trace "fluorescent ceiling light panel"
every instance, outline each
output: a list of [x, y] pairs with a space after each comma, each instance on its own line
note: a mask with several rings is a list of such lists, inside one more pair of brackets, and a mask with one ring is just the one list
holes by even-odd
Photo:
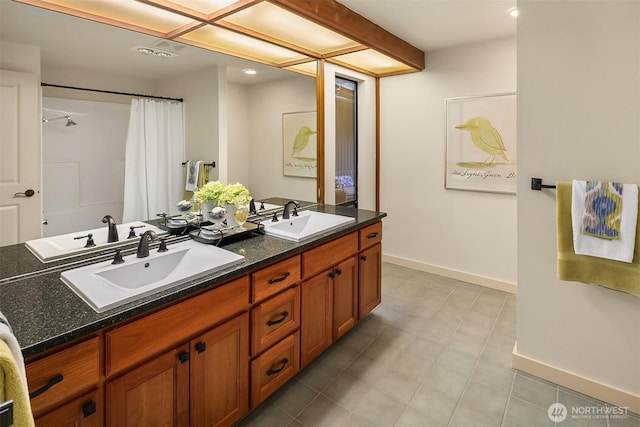
[[285, 67], [283, 69], [292, 71], [310, 76], [315, 77], [317, 76], [317, 60], [312, 61], [303, 63]]
[[237, 12], [223, 19], [221, 24], [228, 23], [245, 28], [271, 39], [301, 47], [318, 55], [327, 55], [333, 52], [360, 48], [360, 44], [331, 30], [314, 23], [268, 2], [262, 2]]
[[306, 56], [297, 52], [238, 33], [211, 25], [207, 25], [183, 35], [177, 40], [201, 47], [245, 58], [253, 59], [272, 64], [279, 65], [305, 60]]
[[[123, 23], [137, 26], [163, 33], [167, 33], [192, 22], [192, 19], [152, 6], [143, 3], [127, 0], [44, 0], [43, 3], [51, 5], [60, 6], [73, 9], [77, 11], [106, 18]], [[75, 16], [87, 17], [76, 13]]]
[[402, 73], [411, 72], [415, 69], [403, 63], [372, 49], [365, 50], [341, 55], [327, 59], [331, 62], [334, 62], [348, 66], [350, 68], [359, 69], [380, 76]]

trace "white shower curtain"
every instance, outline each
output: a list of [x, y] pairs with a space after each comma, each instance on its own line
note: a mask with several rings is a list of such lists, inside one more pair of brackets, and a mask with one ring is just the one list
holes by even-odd
[[154, 219], [158, 213], [174, 213], [176, 203], [182, 200], [182, 191], [184, 186], [182, 164], [185, 148], [183, 104], [178, 102], [160, 101], [145, 99], [132, 99], [129, 127], [126, 144], [124, 198], [123, 223], [139, 220]]

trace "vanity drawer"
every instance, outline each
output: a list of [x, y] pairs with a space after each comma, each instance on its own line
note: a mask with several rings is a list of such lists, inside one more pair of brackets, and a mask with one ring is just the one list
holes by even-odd
[[382, 222], [378, 222], [359, 230], [359, 249], [362, 250], [369, 247], [381, 242], [382, 236]]
[[300, 370], [299, 355], [299, 331], [286, 338], [259, 357], [251, 362], [251, 406], [255, 407], [295, 375]]
[[161, 352], [169, 349], [183, 342], [190, 337], [207, 329], [249, 308], [249, 280], [247, 276], [226, 284], [187, 300], [105, 333], [106, 343], [106, 375], [108, 376], [133, 366]]
[[358, 232], [354, 232], [340, 238], [310, 250], [302, 254], [303, 276], [306, 279], [331, 267], [343, 260], [357, 253], [358, 249]]
[[39, 360], [26, 365], [26, 371], [30, 394], [41, 392], [36, 396], [30, 399], [33, 413], [37, 414], [63, 401], [71, 396], [96, 385], [99, 379], [99, 342], [97, 337], [66, 349]]
[[257, 355], [289, 334], [299, 328], [300, 324], [300, 287], [296, 286], [284, 292], [263, 302], [252, 310], [252, 348], [251, 352], [252, 356]]
[[252, 285], [252, 303], [259, 302], [291, 286], [300, 280], [300, 257], [296, 256], [259, 270], [251, 275]]

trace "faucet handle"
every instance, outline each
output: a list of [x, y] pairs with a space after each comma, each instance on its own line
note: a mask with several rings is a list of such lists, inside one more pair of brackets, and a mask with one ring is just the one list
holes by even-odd
[[157, 251], [160, 252], [164, 252], [168, 251], [167, 245], [166, 243], [167, 237], [164, 237], [160, 238], [160, 244]]
[[292, 216], [296, 217], [300, 215], [298, 215], [297, 207], [294, 207], [294, 212], [293, 210]]
[[115, 250], [114, 258], [111, 264], [120, 264], [125, 262], [121, 254], [121, 248], [120, 250], [119, 248]]
[[130, 226], [130, 231], [128, 237], [128, 239], [136, 238], [137, 236], [134, 230], [137, 228], [143, 228], [146, 226], [144, 225], [140, 225], [136, 226]]
[[87, 234], [89, 235], [83, 236], [74, 237], [74, 240], [79, 240], [85, 238], [87, 238], [87, 241], [84, 247], [87, 248], [96, 246], [94, 241], [92, 237], [93, 237], [93, 234], [91, 233]]
[[274, 212], [273, 215], [271, 222], [277, 222], [279, 221], [277, 216], [277, 212]]

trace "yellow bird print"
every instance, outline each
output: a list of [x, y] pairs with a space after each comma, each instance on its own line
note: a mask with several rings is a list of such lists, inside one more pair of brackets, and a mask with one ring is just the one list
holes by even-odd
[[291, 157], [305, 149], [308, 144], [310, 135], [316, 134], [316, 131], [312, 131], [308, 126], [301, 126], [294, 140], [294, 142]]
[[466, 130], [470, 133], [472, 141], [476, 147], [490, 155], [483, 163], [488, 164], [490, 158], [492, 164], [496, 156], [499, 156], [508, 161], [508, 159], [505, 153], [506, 149], [499, 132], [494, 128], [489, 120], [483, 117], [475, 117], [470, 119], [464, 124], [456, 126], [456, 129]]

